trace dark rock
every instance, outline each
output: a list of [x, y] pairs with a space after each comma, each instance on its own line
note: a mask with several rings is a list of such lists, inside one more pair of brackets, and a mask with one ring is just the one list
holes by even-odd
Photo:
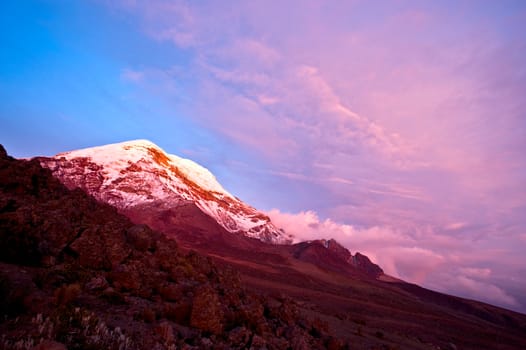
[[197, 289], [192, 301], [192, 308], [190, 320], [190, 326], [215, 334], [221, 333], [223, 329], [223, 312], [220, 306], [219, 298], [216, 292], [208, 285], [204, 285]]
[[144, 225], [135, 225], [131, 227], [126, 231], [126, 236], [129, 243], [136, 249], [142, 252], [149, 250], [151, 250], [154, 246], [152, 239], [152, 234], [151, 230], [148, 226]]
[[3, 146], [4, 145], [0, 144], [0, 158], [8, 158], [8, 156], [7, 152]]
[[369, 275], [375, 277], [377, 277], [383, 273], [383, 270], [376, 264], [372, 263], [368, 257], [358, 252], [353, 256], [352, 260], [352, 264]]
[[173, 326], [174, 331], [177, 335], [178, 338], [183, 339], [193, 339], [197, 337], [199, 333], [199, 331], [177, 323], [176, 322]]
[[192, 303], [188, 299], [183, 299], [175, 304], [171, 307], [168, 315], [170, 319], [180, 324], [185, 325], [190, 325], [190, 319], [192, 311]]
[[119, 229], [111, 230], [107, 226], [102, 229], [98, 227], [94, 227], [86, 229], [79, 238], [76, 239], [70, 246], [71, 250], [79, 257], [79, 261], [82, 266], [95, 269], [109, 269], [121, 263], [131, 252], [131, 247], [126, 243], [123, 231]]
[[241, 317], [241, 321], [245, 323], [254, 330], [258, 330], [259, 332], [263, 331], [264, 325], [261, 324], [264, 323], [264, 307], [259, 302], [255, 301], [254, 302], [247, 304], [241, 306], [239, 312]]
[[326, 346], [327, 350], [342, 350], [344, 347], [344, 345], [342, 341], [334, 337], [329, 337], [329, 338], [326, 343]]
[[85, 286], [87, 290], [92, 291], [98, 291], [103, 290], [109, 287], [109, 285], [107, 281], [104, 277], [99, 275], [92, 278]]
[[81, 293], [81, 289], [79, 283], [73, 283], [75, 284], [64, 285], [56, 289], [54, 293], [55, 300], [57, 305], [67, 305], [74, 301]]
[[288, 349], [290, 344], [286, 339], [279, 337], [273, 337], [268, 339], [268, 347], [271, 349]]
[[267, 341], [261, 337], [257, 335], [254, 335], [252, 339], [250, 349], [256, 350], [260, 350], [267, 349]]
[[161, 296], [164, 300], [171, 301], [177, 301], [181, 300], [184, 294], [184, 287], [181, 285], [179, 285], [171, 283], [168, 283], [160, 287], [160, 291], [159, 292]]
[[292, 339], [291, 344], [291, 346], [292, 350], [309, 350], [313, 348], [309, 345], [309, 344], [306, 339], [300, 336], [296, 336]]
[[208, 349], [212, 348], [213, 344], [212, 340], [208, 338], [205, 337], [201, 339], [200, 345], [201, 345], [200, 347], [204, 349]]
[[228, 333], [228, 339], [231, 344], [242, 348], [248, 343], [252, 334], [246, 327], [237, 327], [233, 329]]
[[164, 343], [169, 343], [173, 342], [175, 338], [174, 335], [173, 329], [170, 323], [163, 321], [155, 327], [154, 332], [160, 336]]
[[126, 300], [122, 294], [116, 291], [112, 288], [108, 287], [101, 293], [101, 297], [105, 300], [114, 305], [121, 305], [126, 303]]
[[114, 270], [109, 273], [109, 277], [115, 289], [121, 291], [137, 291], [141, 286], [140, 282], [141, 278], [138, 272], [125, 265], [118, 265]]
[[144, 309], [143, 310], [141, 316], [142, 319], [147, 322], [150, 323], [154, 322], [156, 319], [156, 315], [155, 311], [148, 307]]
[[17, 266], [0, 263], [0, 314], [11, 316], [17, 316], [27, 311], [31, 307], [30, 298], [33, 295], [37, 292], [37, 288], [32, 279], [30, 274], [24, 269]]

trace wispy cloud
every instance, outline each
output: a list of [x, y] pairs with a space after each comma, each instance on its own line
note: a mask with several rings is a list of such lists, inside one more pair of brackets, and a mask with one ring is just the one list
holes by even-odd
[[128, 69], [127, 68], [122, 70], [121, 77], [126, 81], [136, 82], [140, 82], [144, 77], [144, 72], [136, 70]]

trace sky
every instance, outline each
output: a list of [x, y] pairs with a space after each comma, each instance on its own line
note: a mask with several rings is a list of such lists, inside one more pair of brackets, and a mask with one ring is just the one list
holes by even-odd
[[192, 159], [210, 169], [228, 191], [269, 214], [275, 223], [300, 239], [335, 238], [353, 252], [362, 251], [391, 275], [439, 291], [483, 301], [526, 313], [526, 36], [526, 1], [432, 1], [376, 0], [204, 1], [131, 0], [45, 1], [0, 1], [0, 142], [15, 157], [29, 157], [135, 139], [149, 139], [168, 152]]

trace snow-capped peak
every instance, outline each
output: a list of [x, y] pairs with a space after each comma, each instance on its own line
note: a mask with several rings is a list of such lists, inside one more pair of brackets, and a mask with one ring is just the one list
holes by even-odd
[[275, 227], [267, 216], [236, 198], [223, 188], [212, 173], [204, 167], [190, 160], [166, 153], [155, 144], [147, 140], [135, 140], [61, 153], [52, 158], [40, 158], [41, 164], [51, 170], [68, 188], [79, 187], [101, 201], [106, 202], [124, 211], [147, 203], [161, 203], [165, 206], [176, 206], [183, 201], [193, 202], [205, 213], [213, 218], [228, 231], [239, 233], [273, 243], [291, 243], [291, 237]]
[[233, 198], [233, 196], [221, 186], [213, 174], [207, 169], [191, 160], [165, 153], [162, 149], [152, 142], [144, 139], [135, 140], [95, 147], [82, 149], [58, 154], [56, 157], [64, 157], [67, 159], [82, 157], [90, 157], [95, 163], [106, 164], [109, 166], [113, 165], [117, 168], [124, 162], [130, 161], [134, 163], [146, 158], [153, 158], [159, 165], [164, 166], [170, 165], [176, 167], [187, 177], [204, 190], [222, 194]]

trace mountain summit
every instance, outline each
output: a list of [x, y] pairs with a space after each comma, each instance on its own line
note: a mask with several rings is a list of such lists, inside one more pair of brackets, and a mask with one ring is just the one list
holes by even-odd
[[119, 210], [129, 212], [145, 212], [148, 208], [165, 209], [172, 209], [192, 203], [213, 219], [228, 232], [241, 234], [267, 242], [281, 244], [291, 243], [292, 238], [273, 225], [268, 216], [240, 200], [225, 190], [209, 170], [190, 160], [166, 153], [158, 146], [148, 140], [136, 140], [62, 153], [50, 158], [44, 157], [38, 158], [42, 166], [50, 169], [55, 177], [59, 178], [68, 188], [80, 188], [99, 200], [115, 206]]

